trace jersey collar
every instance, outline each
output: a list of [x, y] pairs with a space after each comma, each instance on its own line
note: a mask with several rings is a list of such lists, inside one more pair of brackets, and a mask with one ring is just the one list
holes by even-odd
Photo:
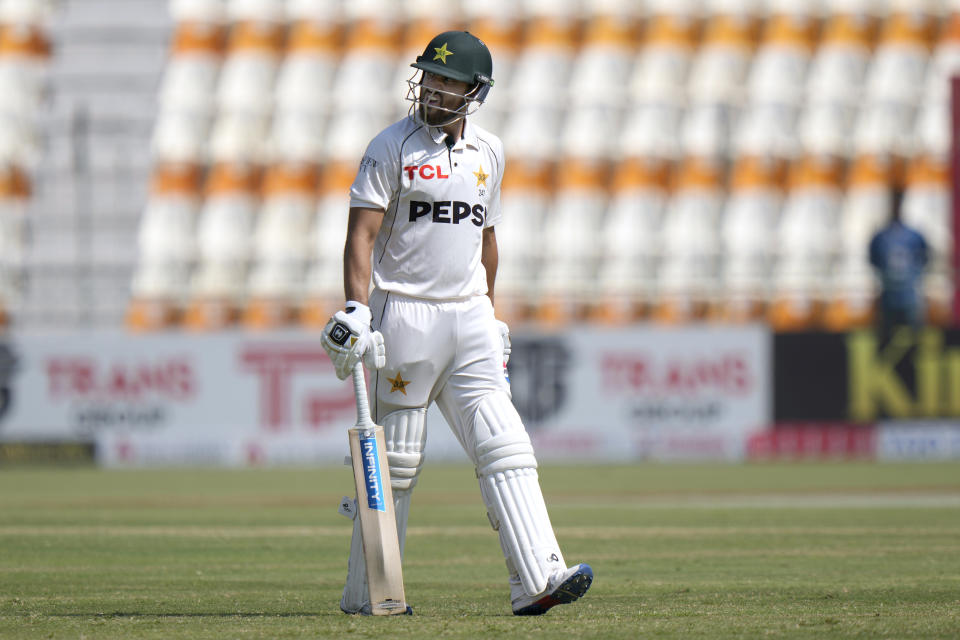
[[[464, 123], [463, 133], [460, 139], [451, 149], [456, 150], [468, 147], [475, 149], [480, 149], [474, 127], [470, 123], [468, 119]], [[425, 128], [433, 141], [437, 144], [443, 144], [448, 135], [440, 128], [427, 125]]]

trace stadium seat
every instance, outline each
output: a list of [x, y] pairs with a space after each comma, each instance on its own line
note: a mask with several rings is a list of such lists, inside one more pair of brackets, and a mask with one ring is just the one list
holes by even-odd
[[812, 6], [788, 2], [786, 8], [783, 1], [775, 3], [774, 13], [767, 21], [764, 27], [761, 40], [748, 75], [747, 86], [750, 101], [761, 104], [797, 105], [803, 98], [808, 67], [815, 44], [817, 24]]
[[590, 310], [590, 320], [606, 324], [618, 324], [639, 320], [646, 317], [655, 289], [656, 264], [660, 256], [660, 229], [668, 197], [672, 163], [663, 159], [633, 157], [620, 162], [613, 176], [609, 205], [601, 230], [603, 251], [598, 270], [594, 304]]
[[846, 254], [855, 254], [864, 259], [864, 267], [868, 268], [866, 249], [873, 235], [887, 223], [890, 217], [890, 192], [894, 185], [903, 183], [903, 173], [902, 160], [889, 156], [862, 155], [853, 159], [850, 166], [840, 216], [839, 226], [841, 251]]
[[639, 103], [661, 100], [674, 104], [685, 98], [686, 81], [696, 47], [699, 22], [688, 2], [661, 2], [648, 8], [651, 14], [648, 19], [640, 49], [636, 57], [629, 83], [630, 93], [634, 102]]
[[244, 266], [233, 263], [201, 263], [192, 276], [190, 288], [190, 298], [182, 317], [182, 325], [186, 330], [201, 332], [222, 330], [237, 326], [241, 319], [246, 271]]
[[520, 105], [508, 114], [502, 133], [502, 141], [512, 157], [545, 161], [554, 161], [560, 153], [559, 133], [561, 129], [561, 110], [555, 106]]
[[125, 325], [130, 331], [143, 332], [165, 330], [178, 326], [182, 320], [182, 298], [185, 282], [189, 276], [189, 270], [180, 265], [167, 265], [145, 262], [138, 265], [134, 272], [131, 283], [131, 297], [124, 320]]
[[30, 169], [36, 166], [42, 150], [38, 115], [49, 86], [48, 73], [51, 46], [45, 22], [50, 3], [39, 2], [34, 6], [28, 6], [20, 1], [3, 5], [3, 14], [9, 22], [0, 20], [0, 163], [10, 163]]
[[853, 153], [859, 155], [868, 154], [881, 155], [892, 154], [904, 156], [912, 155], [914, 147], [913, 133], [915, 128], [916, 108], [914, 104], [896, 101], [872, 101], [864, 104], [856, 116], [852, 140]]
[[517, 159], [512, 161], [504, 176], [501, 188], [501, 205], [504, 219], [496, 228], [499, 251], [499, 263], [495, 290], [497, 316], [509, 324], [516, 324], [529, 321], [533, 316], [533, 306], [538, 286], [538, 278], [542, 262], [542, 243], [530, 240], [540, 237], [550, 209], [550, 192], [553, 166], [548, 162]]
[[341, 0], [286, 0], [286, 16], [292, 27], [301, 21], [336, 25], [341, 24], [344, 18], [343, 14], [344, 8]]
[[947, 158], [951, 138], [950, 121], [951, 77], [960, 74], [960, 6], [957, 11], [952, 12], [946, 20], [936, 43], [930, 62], [925, 80], [915, 125], [914, 136], [916, 142], [915, 153], [919, 155]]
[[536, 314], [538, 321], [548, 325], [558, 325], [582, 318], [593, 295], [602, 247], [597, 231], [601, 228], [606, 205], [609, 176], [609, 163], [603, 160], [567, 158], [557, 168], [556, 184], [547, 219], [549, 223], [542, 230], [543, 261], [538, 287], [542, 295]]
[[693, 61], [687, 86], [691, 100], [695, 103], [739, 103], [743, 98], [743, 89], [756, 43], [759, 23], [753, 2], [734, 2], [729, 5], [742, 5], [737, 11], [735, 6], [721, 7], [722, 2], [716, 2], [717, 9], [725, 12], [714, 14], [707, 18], [702, 43]]
[[619, 107], [625, 104], [636, 46], [638, 26], [632, 20], [623, 15], [609, 14], [600, 14], [590, 18], [585, 26], [582, 41], [574, 60], [567, 85], [570, 101], [575, 104], [598, 103]]
[[528, 21], [524, 33], [522, 55], [518, 55], [514, 68], [509, 92], [515, 105], [522, 107], [558, 107], [558, 97], [564, 94], [575, 53], [576, 24], [572, 19], [541, 17]]
[[601, 102], [585, 102], [572, 105], [567, 111], [559, 132], [561, 157], [573, 158], [610, 159], [619, 151], [617, 141], [623, 109], [617, 105]]
[[336, 71], [337, 61], [340, 51], [339, 45], [342, 30], [338, 24], [327, 21], [312, 7], [301, 2], [297, 7], [290, 7], [294, 21], [290, 28], [284, 56], [279, 68], [275, 91], [276, 101], [270, 130], [267, 157], [269, 162], [282, 163], [312, 163], [323, 157], [327, 121], [332, 102], [330, 91]]
[[[403, 3], [392, 0], [351, 0], [347, 2], [341, 2], [344, 21], [348, 23], [356, 23], [381, 20], [391, 23], [396, 23], [402, 19], [404, 7]], [[431, 4], [436, 0], [424, 0], [424, 4]]]
[[176, 22], [181, 23], [194, 22], [212, 24], [222, 24], [226, 19], [227, 14], [225, 0], [169, 0], [169, 13]]
[[564, 155], [585, 158], [610, 158], [616, 149], [616, 140], [628, 94], [627, 90], [634, 54], [637, 27], [623, 16], [611, 13], [595, 15], [587, 23], [582, 45], [575, 57], [567, 89], [570, 107], [561, 133], [561, 150]]
[[354, 22], [347, 31], [343, 54], [339, 62], [332, 87], [330, 91], [334, 108], [340, 113], [359, 110], [376, 115], [383, 126], [389, 123], [397, 113], [409, 105], [403, 101], [406, 90], [405, 86], [394, 86], [400, 33], [398, 23], [390, 19], [362, 19]]
[[845, 163], [839, 158], [827, 156], [807, 156], [797, 161], [791, 166], [788, 177], [788, 190], [777, 232], [778, 258], [773, 270], [775, 296], [766, 318], [775, 330], [800, 330], [818, 326], [822, 319], [824, 298], [831, 266], [836, 256], [838, 239], [836, 231], [840, 213]]
[[277, 110], [274, 115], [270, 130], [266, 151], [267, 163], [307, 163], [314, 162], [323, 157], [327, 149], [325, 145], [327, 140], [326, 119], [305, 112]]
[[233, 23], [230, 29], [226, 53], [220, 73], [216, 94], [217, 105], [221, 113], [263, 117], [269, 115], [273, 107], [274, 83], [282, 53], [284, 27], [281, 22], [248, 20]]
[[216, 23], [198, 22], [181, 22], [175, 28], [169, 61], [166, 66], [160, 89], [159, 106], [162, 113], [184, 113], [201, 118], [209, 118], [215, 109], [215, 94], [217, 79], [223, 55], [224, 33], [222, 26]]
[[775, 260], [776, 234], [783, 198], [786, 163], [778, 158], [767, 156], [742, 156], [733, 165], [730, 194], [725, 207], [721, 224], [721, 238], [723, 247], [722, 282], [723, 300], [715, 309], [714, 319], [731, 322], [755, 321], [763, 317], [770, 294], [770, 273]]
[[891, 11], [881, 24], [875, 52], [868, 68], [864, 86], [863, 106], [857, 120], [854, 132], [854, 153], [881, 155], [891, 153], [908, 157], [914, 150], [913, 134], [918, 101], [922, 94], [930, 55], [938, 22], [934, 13], [933, 3], [924, 1], [914, 2], [901, 1], [891, 2]]
[[[933, 15], [922, 10], [895, 10], [882, 23], [875, 52], [867, 72], [865, 87], [867, 101], [888, 101], [913, 105], [918, 98], [921, 90], [937, 24]], [[920, 2], [913, 5], [923, 5], [928, 3]], [[907, 1], [899, 4], [910, 5]]]
[[[583, 15], [580, 0], [526, 0], [520, 3], [526, 18], [531, 21], [546, 20], [570, 21], [580, 19]], [[608, 4], [622, 4], [625, 0], [609, 0]], [[591, 9], [595, 7], [600, 3], [595, 3]]]
[[234, 325], [239, 321], [251, 253], [251, 243], [254, 218], [256, 214], [259, 174], [255, 166], [223, 163], [213, 166], [207, 180], [205, 199], [200, 211], [197, 227], [198, 264], [190, 284], [189, 304], [184, 315], [184, 326], [191, 330], [215, 330]]
[[672, 102], [666, 99], [634, 104], [623, 117], [624, 122], [617, 138], [618, 149], [620, 157], [642, 156], [655, 158], [676, 159], [681, 154], [680, 134], [684, 115], [682, 102], [678, 100]]
[[905, 223], [918, 229], [926, 238], [936, 259], [946, 262], [951, 254], [952, 248], [952, 217], [950, 201], [950, 166], [944, 159], [934, 156], [917, 156], [909, 165], [906, 172], [906, 186], [903, 207], [903, 215]]
[[902, 183], [903, 177], [902, 161], [894, 157], [865, 155], [854, 158], [850, 166], [840, 212], [839, 229], [840, 234], [837, 261], [828, 280], [828, 285], [825, 289], [826, 303], [823, 320], [824, 326], [831, 330], [847, 330], [852, 328], [869, 326], [873, 320], [874, 280], [873, 270], [869, 262], [869, 245], [873, 236], [889, 219], [891, 202], [890, 191], [894, 184]]
[[753, 102], [745, 107], [738, 117], [737, 122], [731, 136], [730, 153], [735, 156], [759, 156], [770, 155], [783, 159], [796, 158], [800, 153], [801, 145], [797, 130], [798, 106], [789, 103]]
[[232, 23], [268, 23], [279, 24], [283, 23], [286, 17], [285, 8], [285, 2], [276, 0], [226, 0], [226, 16]]
[[162, 111], [157, 117], [151, 142], [151, 152], [155, 161], [162, 163], [202, 165], [208, 160], [208, 143], [210, 131], [209, 119], [194, 114], [177, 111]]
[[662, 258], [657, 271], [658, 293], [651, 317], [657, 322], [671, 324], [706, 318], [711, 305], [715, 303], [719, 284], [720, 230], [719, 224], [724, 201], [724, 165], [715, 159], [691, 157], [684, 160], [678, 169], [675, 189], [668, 203], [661, 228], [660, 245]]
[[0, 95], [0, 110], [19, 116], [34, 116], [33, 111], [39, 107], [47, 82], [47, 68], [49, 64], [51, 52], [51, 44], [44, 23], [18, 23], [0, 22], [0, 78], [4, 83], [4, 89], [15, 95]]
[[731, 154], [731, 138], [739, 112], [739, 107], [723, 102], [695, 102], [688, 105], [681, 127], [680, 134], [681, 155], [725, 160]]
[[305, 300], [301, 315], [301, 325], [310, 328], [322, 328], [333, 313], [343, 306], [343, 255], [349, 211], [349, 189], [356, 175], [356, 162], [346, 161], [327, 163], [321, 172], [316, 211], [309, 237], [311, 251], [305, 286]]
[[922, 233], [930, 248], [930, 257], [925, 284], [929, 322], [941, 326], [949, 326], [952, 322], [952, 295], [954, 279], [952, 273], [953, 232], [949, 164], [941, 156], [920, 156], [912, 160], [907, 169], [903, 214], [904, 222]]
[[214, 165], [208, 178], [205, 196], [197, 226], [197, 243], [200, 260], [204, 262], [218, 262], [245, 263], [251, 258], [251, 243], [258, 197], [259, 172], [254, 166], [222, 163]]
[[[871, 11], [871, 2], [861, 0], [859, 10], [840, 10], [832, 13], [825, 18], [821, 40], [811, 61], [808, 77], [807, 88], [810, 100], [820, 103], [840, 103], [846, 105], [853, 105], [859, 100], [871, 57], [871, 48], [875, 38], [876, 20]], [[848, 2], [844, 4], [858, 4]]]
[[55, 0], [1, 0], [0, 5], [0, 23], [5, 24], [36, 25], [45, 25], [55, 13]]
[[318, 177], [316, 165], [306, 164], [280, 164], [269, 168], [265, 176], [262, 192], [262, 206], [254, 231], [254, 265], [249, 282], [249, 298], [244, 314], [244, 326], [259, 329], [275, 328], [293, 323], [296, 319], [297, 308], [302, 290], [306, 266], [310, 255], [309, 236], [315, 210]]
[[517, 108], [509, 92], [512, 81], [521, 30], [518, 22], [498, 17], [499, 18], [481, 18], [467, 24], [467, 30], [481, 38], [487, 45], [494, 60], [494, 86], [482, 108], [473, 117], [473, 121], [484, 128], [502, 134], [506, 116], [508, 111]]
[[169, 328], [180, 322], [180, 314], [187, 295], [189, 276], [196, 256], [195, 223], [199, 208], [200, 184], [200, 172], [197, 167], [188, 165], [158, 165], [152, 178], [150, 198], [140, 221], [138, 236], [139, 262], [131, 282], [131, 297], [125, 321], [127, 327], [136, 331], [151, 331]]
[[263, 164], [269, 153], [269, 126], [270, 118], [268, 114], [233, 112], [227, 111], [219, 114], [213, 122], [209, 138], [209, 158], [213, 163], [232, 164]]
[[335, 163], [345, 163], [355, 168], [370, 141], [376, 134], [390, 123], [388, 115], [384, 113], [372, 112], [360, 109], [353, 110], [338, 110], [333, 114], [328, 122], [324, 136], [325, 140], [323, 147], [323, 160]]
[[955, 4], [955, 8], [945, 20], [937, 40], [931, 57], [925, 82], [924, 95], [925, 100], [948, 98], [950, 90], [949, 79], [960, 72], [960, 5]]
[[316, 118], [327, 116], [331, 99], [330, 91], [336, 70], [341, 33], [338, 25], [313, 20], [301, 19], [291, 25], [284, 57], [279, 68], [276, 86], [276, 111], [286, 113], [300, 113]]
[[[482, 2], [463, 2], [460, 7], [461, 12], [468, 24], [478, 21], [503, 21], [508, 23], [515, 24], [526, 17], [525, 6], [515, 0], [486, 0]], [[480, 35], [479, 31], [475, 32]]]
[[138, 235], [139, 256], [141, 263], [190, 265], [196, 258], [196, 244], [195, 235], [196, 221], [199, 211], [199, 169], [189, 165], [161, 165], [154, 172], [149, 199], [140, 220]]
[[805, 106], [798, 117], [797, 132], [800, 149], [803, 154], [814, 156], [833, 156], [842, 157], [851, 154], [853, 143], [851, 131], [854, 125], [856, 114], [856, 106], [838, 101], [821, 100], [817, 97], [812, 97], [810, 102]]

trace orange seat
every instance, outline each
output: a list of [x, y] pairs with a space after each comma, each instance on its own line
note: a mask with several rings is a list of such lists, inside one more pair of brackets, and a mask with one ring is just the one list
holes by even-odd
[[254, 237], [255, 264], [248, 286], [249, 293], [242, 320], [245, 327], [253, 329], [272, 329], [296, 323], [298, 319], [303, 273], [309, 254], [308, 238], [314, 212], [318, 185], [318, 169], [316, 165], [283, 163], [269, 167], [264, 179], [261, 194], [263, 202]]
[[538, 288], [542, 295], [538, 302], [536, 316], [539, 322], [549, 325], [561, 325], [582, 318], [586, 312], [585, 302], [592, 297], [595, 286], [594, 278], [600, 246], [596, 232], [600, 225], [605, 208], [610, 171], [609, 163], [602, 160], [568, 158], [559, 163], [555, 190], [549, 216], [551, 222], [542, 230], [543, 262]]
[[299, 320], [301, 326], [312, 329], [322, 329], [333, 314], [344, 306], [343, 253], [349, 210], [349, 189], [356, 175], [356, 165], [351, 162], [332, 162], [322, 167], [317, 195], [317, 210], [310, 236], [313, 253], [310, 257], [306, 279], [304, 297]]

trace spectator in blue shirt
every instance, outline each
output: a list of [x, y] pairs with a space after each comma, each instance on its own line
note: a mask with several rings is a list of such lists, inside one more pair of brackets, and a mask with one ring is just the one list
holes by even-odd
[[907, 326], [917, 330], [924, 323], [925, 309], [922, 281], [923, 273], [928, 261], [928, 245], [920, 233], [904, 224], [901, 219], [901, 209], [904, 195], [902, 189], [896, 188], [891, 192], [891, 221], [872, 238], [869, 249], [870, 262], [877, 270], [881, 283], [881, 290], [878, 307], [880, 342], [886, 344], [894, 327]]

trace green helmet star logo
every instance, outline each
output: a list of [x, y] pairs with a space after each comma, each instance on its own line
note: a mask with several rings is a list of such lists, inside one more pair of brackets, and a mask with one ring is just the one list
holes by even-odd
[[446, 64], [446, 60], [447, 56], [453, 55], [453, 52], [447, 49], [447, 43], [443, 43], [441, 47], [434, 47], [436, 54], [432, 60], [440, 60], [442, 64]]

